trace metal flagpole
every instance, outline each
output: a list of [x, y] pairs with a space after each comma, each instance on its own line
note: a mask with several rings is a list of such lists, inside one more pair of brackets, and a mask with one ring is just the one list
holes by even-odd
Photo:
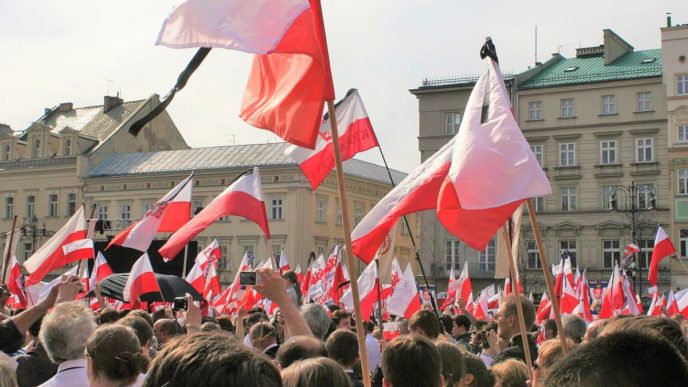
[[187, 274], [187, 269], [188, 249], [188, 244], [186, 244], [184, 248], [184, 253], [181, 279], [185, 279]]

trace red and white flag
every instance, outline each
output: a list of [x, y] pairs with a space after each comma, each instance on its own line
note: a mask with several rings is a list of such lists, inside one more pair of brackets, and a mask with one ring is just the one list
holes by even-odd
[[204, 272], [205, 271], [201, 268], [201, 264], [196, 260], [190, 271], [188, 273], [185, 279], [199, 294], [203, 294], [206, 286], [206, 282]]
[[562, 314], [566, 313], [571, 314], [573, 311], [579, 303], [579, 299], [569, 281], [563, 281], [563, 285], [562, 294], [560, 301], [560, 309]]
[[688, 317], [688, 288], [675, 292], [674, 297], [675, 305], [678, 310], [677, 314], [678, 313], [682, 314], [684, 317]]
[[220, 313], [224, 313], [230, 315], [236, 314], [241, 306], [240, 302], [243, 298], [244, 291], [241, 289], [240, 280], [240, 275], [241, 271], [246, 271], [250, 269], [250, 265], [247, 252], [246, 251], [238, 268], [233, 282], [225, 292], [227, 294], [222, 299], [222, 303]]
[[625, 256], [630, 256], [640, 251], [640, 250], [639, 246], [633, 243], [631, 243], [625, 246]]
[[666, 309], [666, 316], [668, 317], [672, 317], [676, 314], [681, 312], [678, 308], [673, 288], [672, 290], [671, 288], [669, 294], [667, 298]]
[[[17, 231], [18, 231], [22, 228], [16, 228], [14, 232], [9, 232], [5, 233], [5, 241], [2, 256], [3, 263], [1, 268], [5, 270], [3, 278], [8, 278], [9, 272], [12, 268], [11, 266], [5, 267], [6, 263], [5, 260], [9, 257], [16, 259], [16, 250], [20, 237]], [[11, 245], [9, 244], [11, 239]]]
[[658, 229], [655, 240], [652, 254], [648, 276], [648, 280], [652, 285], [656, 285], [658, 274], [660, 261], [669, 256], [676, 253], [675, 247], [661, 226]]
[[101, 252], [98, 252], [97, 256], [94, 262], [94, 265], [89, 278], [89, 289], [95, 289], [95, 285], [100, 282], [107, 277], [113, 274], [113, 271], [107, 262], [105, 258]]
[[593, 320], [592, 315], [590, 308], [590, 295], [589, 288], [586, 276], [586, 268], [583, 273], [580, 277], [580, 283], [578, 289], [578, 296], [581, 307], [582, 308], [583, 316], [581, 316], [586, 322], [590, 322]]
[[8, 274], [6, 278], [6, 282], [8, 291], [12, 294], [17, 297], [17, 301], [20, 307], [27, 308], [27, 302], [25, 294], [25, 290], [23, 281], [23, 278], [20, 266], [16, 258], [16, 256], [12, 255], [9, 265]]
[[[474, 88], [466, 108], [466, 114], [457, 135], [437, 152], [412, 172], [383, 198], [364, 218], [352, 232], [354, 254], [365, 262], [369, 262], [385, 236], [402, 215], [424, 210], [436, 209], [438, 218], [448, 231], [476, 250], [483, 250], [497, 231], [525, 199], [552, 193], [549, 181], [538, 163], [512, 114], [507, 92], [499, 69], [493, 61], [488, 59], [488, 68], [482, 75]], [[489, 83], [490, 89], [487, 123], [481, 122], [484, 94]]]
[[609, 318], [617, 315], [620, 310], [623, 309], [625, 302], [625, 295], [622, 283], [619, 266], [617, 264], [612, 272], [612, 273], [608, 284], [603, 296], [602, 306], [599, 315], [600, 318]]
[[202, 250], [197, 256], [195, 261], [200, 265], [200, 269], [204, 272], [207, 270], [208, 266], [211, 262], [215, 264], [221, 259], [221, 252], [220, 248], [219, 243], [215, 238], [211, 243]]
[[141, 296], [148, 293], [159, 292], [161, 291], [153, 270], [147, 253], [144, 253], [133, 265], [122, 293], [125, 302], [138, 302]]
[[26, 286], [30, 286], [39, 282], [44, 278], [46, 274], [55, 269], [62, 267], [71, 262], [94, 257], [93, 243], [87, 238], [87, 229], [83, 206], [81, 206], [62, 228], [58, 231], [37, 251], [28, 259], [24, 263], [24, 267], [30, 274], [27, 279]]
[[187, 222], [190, 218], [193, 181], [193, 174], [182, 181], [165, 195], [140, 219], [115, 236], [110, 242], [106, 248], [106, 250], [113, 245], [117, 245], [138, 250], [144, 252], [148, 249], [152, 241], [158, 232], [175, 232]]
[[[365, 151], [378, 145], [376, 137], [364, 106], [357, 90], [352, 88], [345, 98], [336, 104], [336, 117], [339, 130], [340, 151], [342, 161], [350, 159], [360, 152]], [[329, 115], [321, 123], [315, 149], [304, 148], [293, 144], [285, 150], [285, 154], [297, 162], [314, 191], [333, 169], [335, 165], [334, 150], [330, 126]]]
[[38, 303], [47, 298], [52, 288], [53, 288], [61, 284], [63, 276], [67, 277], [72, 276], [77, 276], [78, 274], [77, 270], [79, 266], [74, 266], [61, 275], [56, 277], [56, 278], [46, 284], [43, 281], [44, 286], [41, 287], [39, 293], [36, 303]]
[[222, 217], [230, 215], [240, 216], [257, 223], [269, 240], [270, 234], [263, 196], [262, 184], [258, 167], [254, 167], [253, 170], [240, 175], [237, 179], [192, 219], [175, 232], [159, 250], [159, 254], [168, 260], [173, 258], [193, 239], [210, 225]]
[[286, 253], [285, 249], [282, 249], [280, 254], [279, 267], [280, 273], [283, 273], [290, 270], [290, 268], [286, 254]]
[[303, 280], [304, 280], [302, 271], [300, 263], [296, 266], [296, 267], [294, 271], [297, 276], [297, 281], [299, 284], [303, 284]]
[[387, 308], [390, 314], [401, 316], [407, 319], [417, 311], [421, 309], [421, 303], [415, 278], [410, 263], [408, 263], [404, 271], [401, 280], [397, 283], [392, 295], [387, 302]]
[[[365, 321], [369, 321], [375, 304], [378, 300], [378, 290], [376, 286], [378, 276], [377, 269], [377, 264], [373, 261], [365, 268], [358, 278], [357, 285], [359, 293], [360, 301], [361, 318]], [[342, 297], [340, 301], [350, 309], [348, 310], [353, 310], [354, 304], [353, 297], [353, 293], [350, 288]]]
[[648, 309], [647, 314], [649, 316], [663, 316], [664, 313], [663, 308], [666, 301], [664, 294], [660, 295], [658, 293], [654, 293], [651, 305]]
[[542, 294], [536, 313], [536, 320], [539, 325], [545, 320], [549, 318], [551, 312], [552, 306], [548, 296], [546, 292]]
[[471, 302], [469, 302], [472, 292], [472, 286], [468, 271], [467, 262], [464, 262], [463, 268], [459, 278], [460, 286], [460, 296], [467, 308]]
[[324, 101], [334, 99], [334, 95], [324, 28], [319, 1], [295, 0], [188, 0], [175, 8], [164, 22], [156, 44], [174, 48], [205, 47], [219, 47], [256, 54], [241, 108], [240, 117], [251, 125], [272, 131], [290, 143], [311, 148], [315, 147]]
[[391, 281], [390, 286], [391, 284], [392, 289], [395, 289], [397, 285], [402, 279], [404, 274], [396, 257], [393, 257], [392, 261], [391, 270], [390, 269], [391, 274], [390, 276]]
[[210, 264], [206, 270], [205, 281], [205, 286], [204, 291], [201, 293], [207, 301], [210, 299], [211, 294], [217, 294], [221, 293], [221, 286], [218, 274], [216, 270], [216, 264]]

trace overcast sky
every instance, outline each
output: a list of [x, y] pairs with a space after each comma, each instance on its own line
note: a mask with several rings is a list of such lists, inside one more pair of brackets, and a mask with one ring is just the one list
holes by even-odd
[[[688, 23], [688, 8], [683, 0], [640, 1], [616, 0], [537, 1], [381, 0], [322, 0], [337, 98], [342, 97], [349, 88], [358, 88], [391, 167], [408, 172], [419, 164], [417, 100], [407, 91], [419, 86], [423, 78], [478, 73], [481, 67], [478, 51], [487, 35], [493, 36], [504, 72], [521, 72], [535, 62], [534, 27], [538, 28], [538, 60], [544, 61], [558, 50], [566, 57], [574, 56], [575, 47], [602, 45], [602, 30], [609, 27], [638, 50], [660, 47], [660, 28], [666, 24], [666, 12], [673, 12], [673, 24]], [[143, 99], [154, 93], [165, 95], [196, 50], [192, 49], [176, 50], [153, 45], [163, 20], [177, 0], [122, 0], [112, 1], [80, 0], [0, 0], [0, 123], [7, 123], [15, 130], [23, 130], [47, 108], [63, 102], [73, 102], [76, 107], [102, 104], [104, 94], [120, 92], [125, 100]], [[190, 146], [197, 147], [278, 141], [274, 135], [247, 125], [237, 117], [251, 59], [251, 54], [214, 49], [183, 90], [175, 98], [168, 110]], [[377, 151], [372, 149], [358, 157], [373, 162], [382, 162]]]

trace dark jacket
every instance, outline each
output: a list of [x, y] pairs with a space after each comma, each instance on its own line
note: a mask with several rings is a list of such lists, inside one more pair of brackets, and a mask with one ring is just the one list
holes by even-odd
[[[525, 363], [526, 362], [522, 339], [521, 335], [519, 334], [510, 339], [510, 346], [506, 348], [495, 357], [495, 363], [497, 363], [505, 360], [511, 358], [519, 359]], [[531, 356], [531, 360], [534, 362], [536, 360], [538, 353], [536, 342], [534, 338], [529, 335], [528, 338], [529, 347]]]
[[50, 360], [42, 344], [36, 339], [32, 349], [25, 354], [17, 357], [17, 364], [16, 374], [19, 387], [37, 386], [44, 383], [56, 374], [58, 366]]

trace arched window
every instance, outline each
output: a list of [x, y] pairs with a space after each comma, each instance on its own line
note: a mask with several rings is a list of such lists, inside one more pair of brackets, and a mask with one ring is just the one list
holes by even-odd
[[36, 138], [35, 140], [34, 138], [32, 149], [32, 158], [39, 158], [41, 154], [40, 150], [41, 142], [40, 144], [40, 139]]
[[72, 146], [72, 144], [71, 139], [68, 138], [64, 140], [64, 152], [63, 152], [65, 156], [71, 154]]

